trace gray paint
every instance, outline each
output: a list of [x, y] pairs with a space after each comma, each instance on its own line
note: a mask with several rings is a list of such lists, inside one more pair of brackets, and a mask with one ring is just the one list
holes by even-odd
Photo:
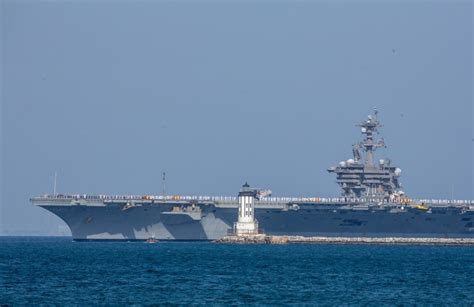
[[289, 200], [269, 198], [259, 198], [260, 190], [251, 188], [247, 182], [242, 186], [237, 199], [227, 200], [211, 199], [194, 201], [183, 198], [172, 200], [164, 196], [127, 196], [49, 195], [32, 198], [32, 202], [54, 213], [67, 223], [75, 240], [143, 240], [151, 237], [168, 240], [211, 240], [220, 239], [233, 229], [238, 233], [240, 228], [229, 226], [234, 223], [247, 222], [248, 214], [244, 214], [242, 197], [251, 199], [251, 222], [258, 222], [265, 232], [271, 235], [297, 235], [314, 236], [318, 235], [339, 236], [438, 237], [474, 237], [474, 200], [465, 201], [448, 205], [420, 204], [408, 199], [398, 197], [399, 189], [397, 169], [388, 162], [373, 164], [373, 152], [376, 148], [385, 146], [383, 140], [375, 143], [374, 136], [381, 125], [375, 112], [359, 125], [366, 138], [359, 144], [366, 152], [365, 160], [361, 161], [361, 156], [355, 147], [353, 161], [328, 169], [337, 174], [343, 197], [335, 202], [321, 201], [308, 202], [301, 199]]
[[[400, 190], [401, 186], [399, 182], [400, 169], [391, 165], [391, 159], [384, 159], [380, 162], [374, 163], [374, 153], [377, 148], [386, 147], [383, 138], [376, 140], [376, 136], [379, 132], [379, 129], [382, 125], [378, 119], [378, 112], [376, 109], [373, 115], [368, 115], [367, 119], [360, 123], [361, 133], [365, 136], [364, 140], [353, 145], [353, 152], [354, 158], [346, 161], [341, 161], [339, 165], [328, 168], [328, 172], [337, 174], [337, 182], [341, 188], [343, 197], [375, 197], [389, 200], [394, 197], [399, 197]], [[360, 151], [361, 147], [365, 152], [365, 159]]]
[[[257, 204], [255, 212], [260, 228], [269, 235], [340, 236], [391, 237], [451, 237], [474, 238], [474, 211], [460, 208], [437, 208], [429, 212], [412, 208], [397, 210], [389, 208], [374, 208], [363, 210], [354, 208], [320, 207], [310, 204], [300, 206], [298, 210], [284, 210], [276, 208], [259, 208]], [[232, 208], [220, 208], [213, 205], [203, 205], [201, 219], [181, 214], [162, 214], [166, 212], [171, 212], [173, 205], [146, 205], [123, 211], [121, 206], [98, 207], [82, 206], [45, 206], [43, 207], [59, 216], [70, 225], [74, 240], [144, 240], [152, 236], [162, 240], [212, 240], [221, 238], [229, 232], [237, 218], [237, 204]]]

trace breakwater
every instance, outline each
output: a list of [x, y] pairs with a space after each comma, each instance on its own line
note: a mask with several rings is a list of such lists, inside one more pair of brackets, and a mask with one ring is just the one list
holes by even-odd
[[369, 244], [410, 245], [463, 245], [474, 246], [474, 238], [417, 238], [395, 237], [324, 237], [316, 236], [312, 237], [298, 236], [278, 236], [259, 234], [257, 235], [251, 235], [237, 236], [233, 235], [224, 237], [214, 241], [215, 243], [230, 244], [314, 244]]

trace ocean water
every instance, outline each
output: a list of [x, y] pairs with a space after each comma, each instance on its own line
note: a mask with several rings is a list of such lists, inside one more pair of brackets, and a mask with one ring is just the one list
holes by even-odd
[[25, 304], [73, 304], [77, 305], [108, 304], [116, 305], [129, 304], [291, 304], [295, 303], [329, 305], [352, 304], [390, 304], [437, 304], [474, 305], [474, 247], [418, 246], [346, 245], [219, 245], [211, 243], [187, 243], [167, 242], [155, 244], [116, 242], [74, 242], [69, 238], [0, 237], [0, 304], [18, 305]]

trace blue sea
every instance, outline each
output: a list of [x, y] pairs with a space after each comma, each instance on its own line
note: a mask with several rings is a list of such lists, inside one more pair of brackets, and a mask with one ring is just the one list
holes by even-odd
[[69, 238], [11, 237], [0, 237], [0, 304], [16, 305], [57, 304], [91, 305], [102, 304], [122, 305], [127, 304], [259, 304], [276, 305], [288, 304], [351, 305], [409, 304], [428, 305], [437, 304], [474, 305], [474, 247], [358, 245], [220, 245], [211, 243], [179, 242], [166, 242], [155, 244], [116, 242], [74, 242]]

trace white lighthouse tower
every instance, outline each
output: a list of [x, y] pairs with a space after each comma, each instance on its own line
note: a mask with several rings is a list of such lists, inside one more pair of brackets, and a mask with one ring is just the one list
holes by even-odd
[[242, 188], [238, 195], [238, 200], [239, 204], [238, 211], [238, 221], [234, 225], [234, 230], [235, 234], [239, 236], [252, 235], [258, 234], [258, 223], [254, 216], [254, 202], [257, 196], [257, 191], [251, 189], [247, 182], [242, 187]]

